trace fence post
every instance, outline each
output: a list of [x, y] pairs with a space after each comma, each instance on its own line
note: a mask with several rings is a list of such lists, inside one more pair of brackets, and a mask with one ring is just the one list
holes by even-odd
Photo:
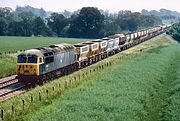
[[47, 98], [48, 100], [48, 89], [46, 90]]
[[14, 114], [14, 106], [12, 104], [12, 114]]
[[22, 104], [23, 108], [22, 109], [24, 110], [25, 101], [23, 99], [22, 102], [23, 106]]
[[41, 93], [39, 91], [39, 101], [41, 101]]
[[82, 75], [84, 79], [84, 72]]
[[2, 108], [1, 111], [1, 119], [4, 120], [4, 112]]
[[31, 104], [33, 101], [33, 97], [31, 95]]

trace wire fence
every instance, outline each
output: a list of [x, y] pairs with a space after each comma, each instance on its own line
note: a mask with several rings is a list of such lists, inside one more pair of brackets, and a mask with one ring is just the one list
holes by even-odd
[[0, 56], [3, 55], [18, 54], [25, 51], [26, 50], [15, 50], [13, 51], [4, 51], [0, 52]]

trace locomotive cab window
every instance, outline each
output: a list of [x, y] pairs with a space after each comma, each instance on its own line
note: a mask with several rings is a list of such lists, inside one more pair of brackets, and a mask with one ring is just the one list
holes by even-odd
[[54, 56], [50, 57], [50, 62], [54, 62], [54, 57], [52, 57]]
[[26, 63], [27, 58], [25, 57], [19, 56], [18, 59], [18, 61], [16, 62], [21, 63]]
[[54, 62], [54, 57], [53, 56], [51, 57], [46, 57], [45, 59], [45, 63], [49, 63]]
[[37, 57], [28, 57], [28, 63], [37, 63]]

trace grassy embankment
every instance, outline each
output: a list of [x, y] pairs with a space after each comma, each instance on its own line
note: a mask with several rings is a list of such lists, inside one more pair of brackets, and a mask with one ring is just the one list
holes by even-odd
[[15, 74], [15, 69], [16, 59], [17, 53], [11, 54], [4, 54], [6, 51], [6, 53], [20, 51], [18, 50], [22, 50], [39, 47], [52, 44], [69, 43], [73, 44], [76, 43], [80, 42], [86, 40], [84, 39], [65, 38], [61, 38], [43, 37], [13, 37], [1, 36], [0, 39], [0, 53], [4, 53], [1, 55], [0, 56], [0, 63], [1, 67], [0, 74], [0, 78], [6, 76]]
[[[2, 104], [4, 111], [6, 111], [6, 118], [12, 119], [11, 106], [13, 103], [16, 107], [16, 116], [13, 116], [14, 119], [21, 120], [90, 120], [153, 120], [173, 118], [172, 114], [178, 116], [178, 112], [171, 113], [179, 109], [176, 107], [171, 108], [176, 104], [178, 107], [178, 100], [173, 101], [170, 97], [173, 95], [178, 93], [178, 85], [175, 89], [173, 84], [180, 85], [177, 79], [179, 79], [178, 75], [180, 55], [177, 54], [180, 50], [178, 43], [167, 47], [165, 46], [142, 53], [150, 48], [158, 47], [163, 43], [166, 45], [172, 42], [166, 37], [160, 37], [155, 39], [117, 55], [114, 56], [92, 66], [68, 76], [54, 81], [41, 87], [32, 90], [32, 91], [8, 101]], [[107, 62], [115, 63], [110, 67], [104, 66], [101, 73], [97, 71], [89, 73], [86, 77], [79, 80], [71, 80], [75, 76], [86, 72], [90, 69], [98, 69], [95, 67]], [[67, 87], [73, 87], [83, 82], [83, 84], [77, 88], [71, 89], [64, 88], [59, 91], [58, 86], [59, 84], [63, 85], [66, 79], [68, 81], [65, 85], [71, 85]], [[48, 99], [46, 93], [42, 96], [42, 100], [40, 102], [36, 93], [41, 92], [47, 92], [46, 89], [51, 90], [54, 85], [56, 90], [48, 93]], [[34, 98], [35, 103], [29, 103], [29, 97], [36, 94], [36, 99]], [[26, 101], [25, 105], [26, 105], [25, 109], [22, 109], [22, 98]], [[67, 90], [64, 94], [61, 90]], [[174, 99], [179, 98], [178, 94]], [[168, 113], [170, 107], [172, 111]]]

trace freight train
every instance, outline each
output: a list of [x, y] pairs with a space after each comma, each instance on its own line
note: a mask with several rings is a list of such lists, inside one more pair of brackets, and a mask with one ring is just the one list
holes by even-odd
[[18, 76], [18, 80], [19, 82], [34, 84], [41, 84], [45, 82], [46, 80], [50, 80], [73, 72], [90, 65], [122, 51], [138, 44], [151, 38], [161, 34], [167, 31], [167, 30], [170, 26], [165, 25], [163, 26], [158, 26], [141, 30], [135, 31], [130, 33], [122, 34], [117, 34], [104, 38], [80, 43], [76, 44], [73, 45], [64, 43], [65, 44], [57, 44], [26, 50], [26, 51], [18, 55], [17, 60], [16, 67], [16, 71]]

